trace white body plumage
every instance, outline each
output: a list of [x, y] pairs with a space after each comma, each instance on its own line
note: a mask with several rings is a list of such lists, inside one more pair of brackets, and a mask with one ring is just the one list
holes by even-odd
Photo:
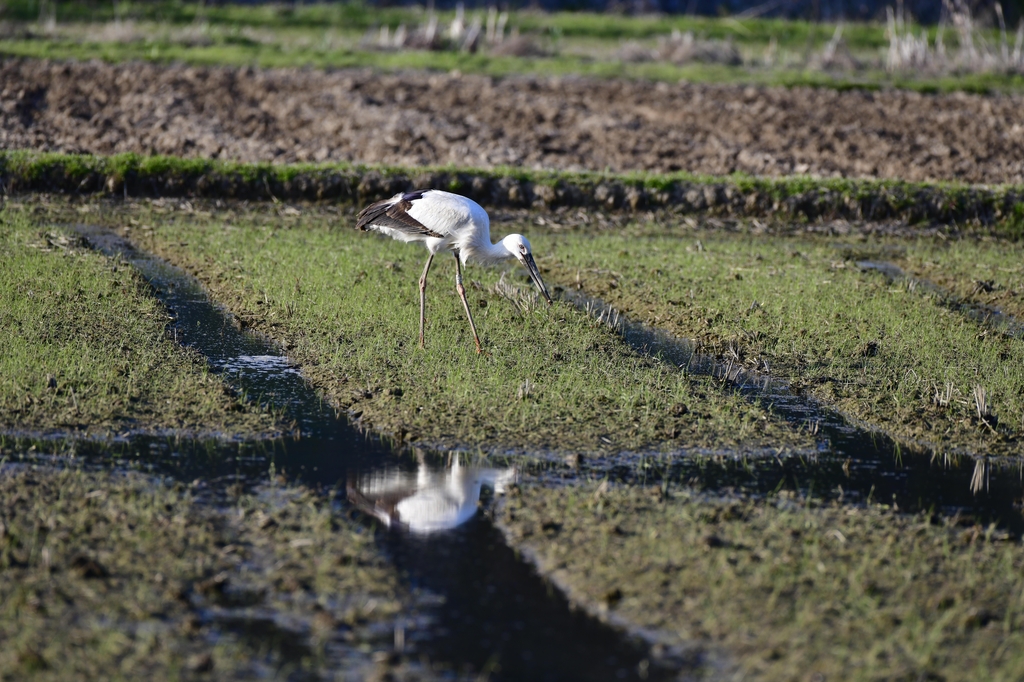
[[467, 197], [439, 190], [399, 194], [383, 203], [396, 207], [404, 202], [409, 204], [404, 210], [405, 214], [439, 236], [435, 237], [419, 232], [411, 231], [404, 225], [400, 228], [383, 221], [367, 223], [366, 227], [403, 242], [422, 242], [433, 255], [443, 251], [454, 251], [464, 265], [472, 264], [491, 265], [517, 256], [519, 243], [525, 244], [529, 251], [529, 242], [521, 235], [508, 235], [514, 238], [507, 245], [504, 239], [495, 244], [491, 244], [489, 216], [479, 204]]

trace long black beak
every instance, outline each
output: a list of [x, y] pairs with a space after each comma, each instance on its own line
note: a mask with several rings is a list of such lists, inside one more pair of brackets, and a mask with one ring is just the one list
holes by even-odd
[[531, 253], [526, 253], [524, 256], [522, 261], [528, 270], [531, 278], [549, 305], [552, 305], [552, 301], [540, 276], [538, 269]]

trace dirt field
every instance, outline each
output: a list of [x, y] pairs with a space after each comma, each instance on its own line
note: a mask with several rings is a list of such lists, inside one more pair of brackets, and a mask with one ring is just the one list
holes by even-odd
[[487, 77], [416, 73], [381, 75], [366, 71], [267, 70], [9, 60], [0, 63], [0, 148], [100, 153], [137, 152], [256, 161], [350, 161], [407, 165], [444, 164], [484, 167], [506, 164], [535, 168], [609, 170], [689, 171], [718, 174], [740, 171], [762, 175], [810, 174], [995, 183], [1024, 183], [1024, 96], [928, 95], [897, 91], [867, 92], [591, 80], [514, 77], [499, 81]]

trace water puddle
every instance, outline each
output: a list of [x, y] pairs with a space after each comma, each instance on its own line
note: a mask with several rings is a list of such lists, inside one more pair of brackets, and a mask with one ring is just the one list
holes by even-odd
[[297, 422], [301, 436], [254, 443], [229, 443], [180, 439], [138, 438], [115, 444], [81, 442], [70, 445], [75, 456], [116, 466], [132, 466], [195, 481], [193, 487], [225, 488], [229, 483], [266, 481], [269, 470], [314, 486], [344, 490], [354, 505], [392, 526], [412, 531], [385, 533], [384, 542], [388, 553], [416, 590], [440, 596], [422, 620], [394, 624], [403, 646], [460, 671], [493, 679], [584, 680], [663, 679], [700, 662], [680, 659], [672, 650], [652, 655], [650, 646], [576, 610], [506, 544], [500, 532], [479, 512], [480, 502], [515, 480], [516, 469], [470, 465], [424, 452], [400, 452], [356, 430], [326, 404], [271, 342], [242, 330], [206, 296], [198, 282], [168, 263], [136, 250], [122, 238], [101, 229], [82, 227], [77, 229], [94, 248], [139, 270], [174, 317], [172, 329], [177, 341], [200, 352], [239, 389], [260, 402], [280, 409]]
[[497, 494], [503, 494], [507, 485], [517, 480], [517, 470], [513, 467], [503, 469], [462, 466], [459, 456], [454, 457], [451, 465], [443, 469], [436, 469], [427, 464], [421, 453], [416, 472], [391, 469], [379, 469], [351, 479], [347, 487], [347, 498], [359, 509], [377, 518], [387, 526], [402, 529], [417, 535], [425, 535], [455, 528], [467, 522], [477, 514], [482, 490], [485, 485]]
[[222, 373], [230, 375], [252, 372], [257, 375], [262, 374], [293, 374], [300, 375], [299, 370], [290, 363], [287, 357], [272, 355], [250, 356], [243, 355], [227, 359], [215, 366]]

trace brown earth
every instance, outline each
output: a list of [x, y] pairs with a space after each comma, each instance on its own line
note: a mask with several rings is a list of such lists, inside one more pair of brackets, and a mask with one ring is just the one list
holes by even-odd
[[870, 177], [997, 183], [1024, 183], [1024, 95], [928, 95], [899, 91], [848, 91], [636, 82], [577, 78], [489, 77], [417, 72], [380, 74], [367, 70], [318, 71], [253, 69], [9, 60], [0, 63], [0, 148], [99, 153], [132, 152], [253, 161], [348, 161], [402, 165], [517, 166], [552, 169], [689, 171], [719, 175], [736, 171], [772, 176], [805, 173], [822, 176]]

